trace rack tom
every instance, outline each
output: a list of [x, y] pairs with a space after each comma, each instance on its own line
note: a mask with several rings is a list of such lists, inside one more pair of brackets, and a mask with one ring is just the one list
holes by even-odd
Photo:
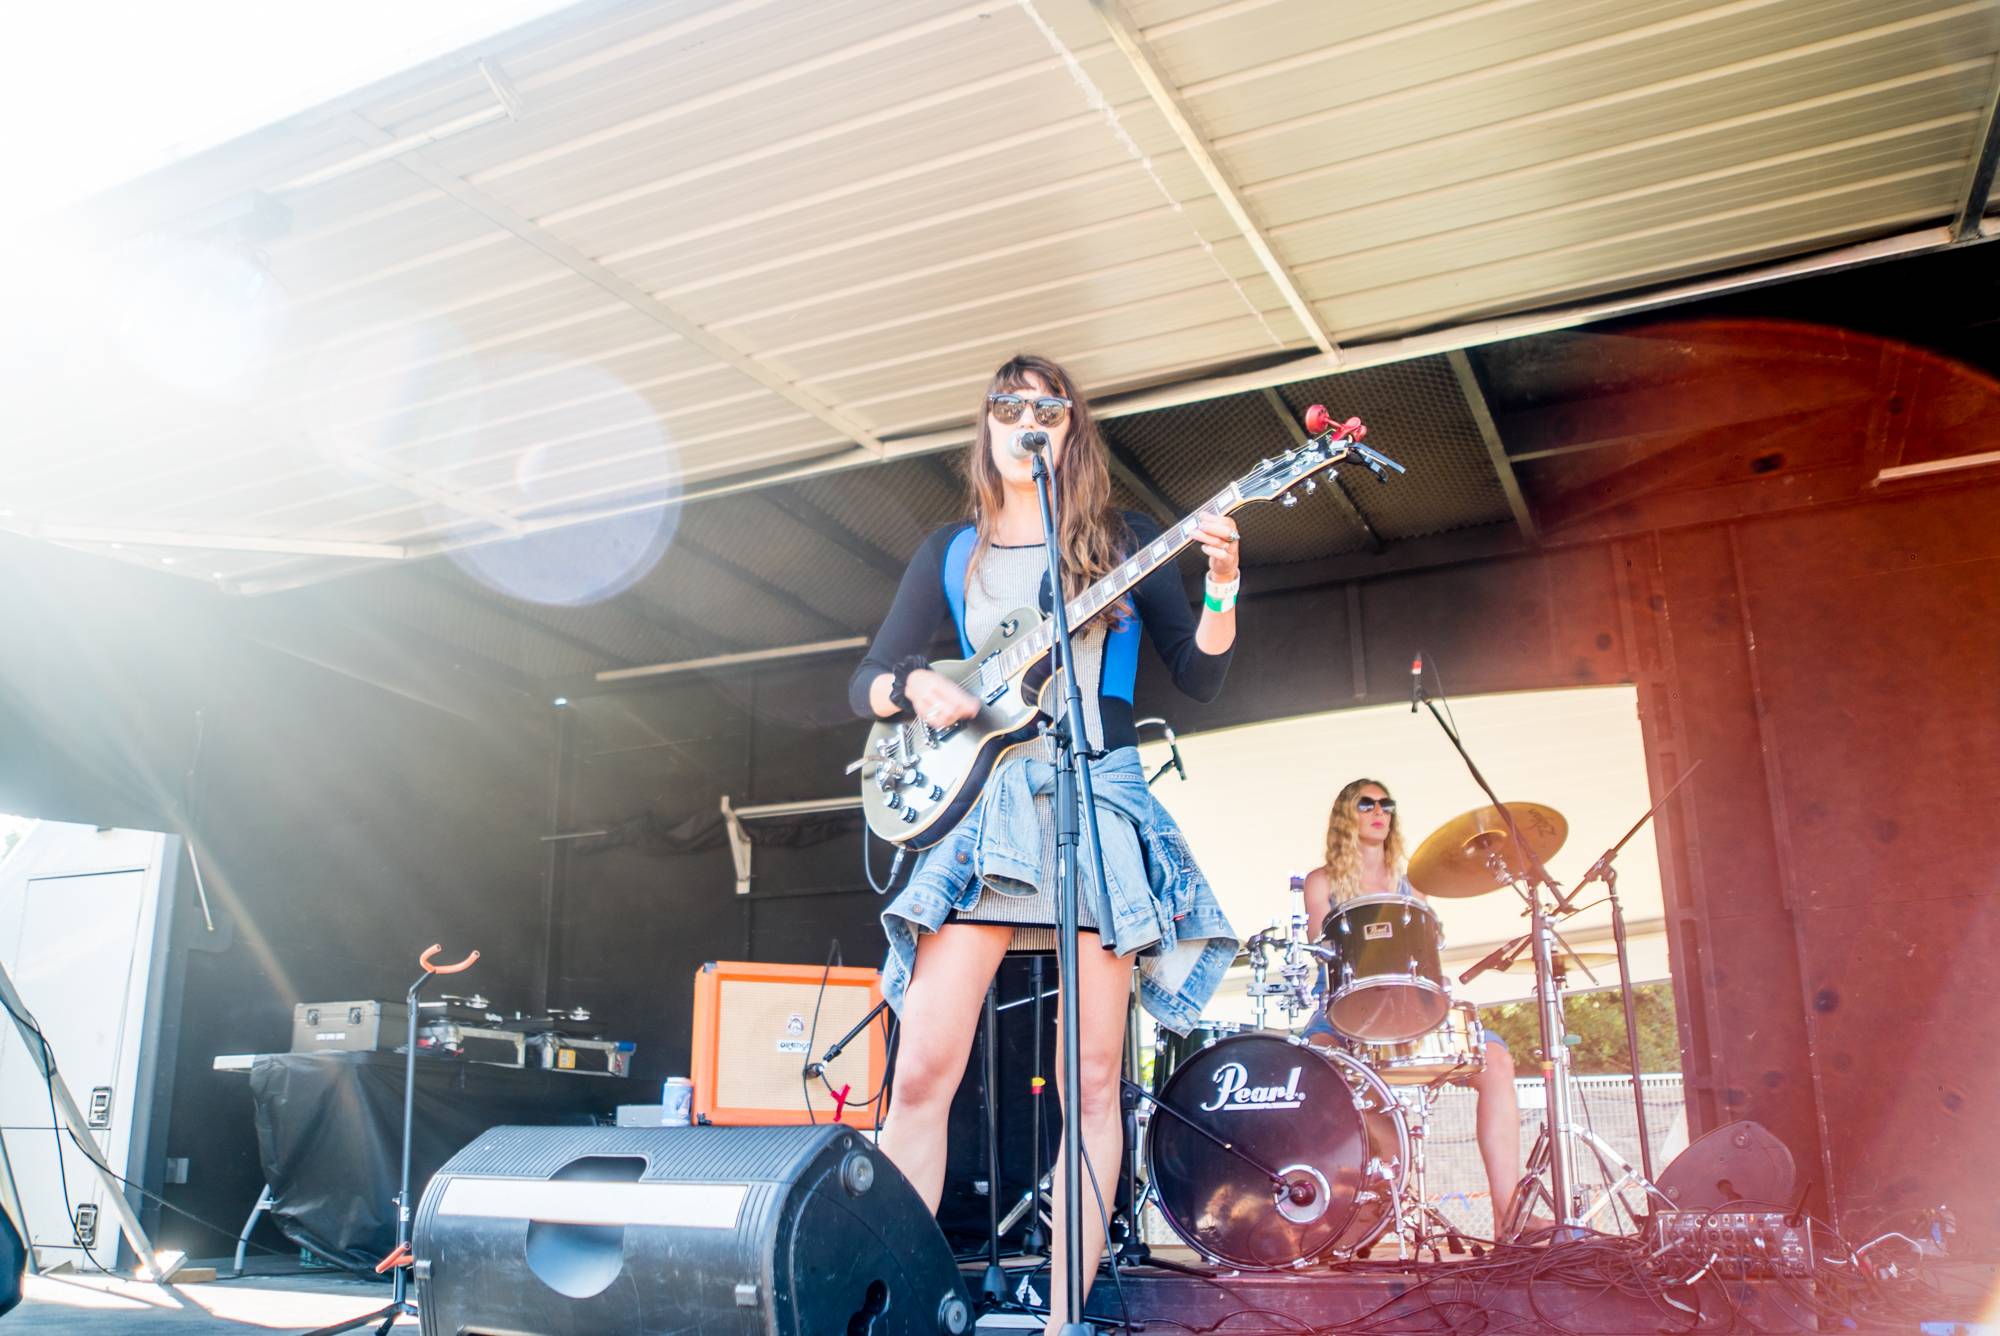
[[1356, 896], [1335, 906], [1323, 920], [1321, 944], [1331, 951], [1326, 1017], [1336, 1030], [1352, 1039], [1371, 1044], [1399, 1044], [1414, 1040], [1439, 1027], [1451, 1005], [1440, 960], [1443, 937], [1436, 914], [1421, 900], [1398, 894]]

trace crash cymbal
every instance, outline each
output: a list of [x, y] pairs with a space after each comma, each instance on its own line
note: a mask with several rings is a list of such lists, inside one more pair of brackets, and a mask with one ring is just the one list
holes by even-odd
[[[1497, 809], [1490, 804], [1453, 818], [1427, 836], [1409, 862], [1407, 875], [1417, 890], [1430, 897], [1464, 898], [1485, 894], [1526, 873], [1528, 865], [1508, 834], [1505, 821]], [[1567, 819], [1553, 807], [1527, 802], [1511, 802], [1506, 804], [1529, 847], [1545, 862], [1561, 849], [1567, 838]], [[1496, 854], [1504, 871], [1497, 876], [1491, 865]]]
[[[1588, 969], [1594, 971], [1615, 966], [1617, 961], [1615, 953], [1590, 951], [1578, 952], [1559, 952], [1559, 959], [1566, 970]], [[1517, 973], [1532, 973], [1534, 969], [1534, 960], [1531, 952], [1524, 951], [1521, 955], [1502, 968], [1502, 972]]]

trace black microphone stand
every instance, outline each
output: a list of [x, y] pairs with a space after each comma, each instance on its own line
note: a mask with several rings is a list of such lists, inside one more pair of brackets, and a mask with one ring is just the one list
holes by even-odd
[[406, 996], [407, 1012], [399, 1188], [396, 1198], [397, 1224], [395, 1249], [375, 1266], [376, 1273], [393, 1272], [392, 1297], [390, 1304], [361, 1316], [316, 1329], [306, 1336], [334, 1336], [376, 1324], [376, 1336], [386, 1336], [402, 1316], [418, 1313], [418, 1305], [409, 1298], [409, 1277], [414, 1260], [411, 1248], [412, 1202], [412, 1153], [420, 994], [433, 975], [458, 973], [470, 968], [481, 956], [476, 949], [454, 965], [437, 965], [432, 962], [442, 946], [435, 943], [419, 956], [422, 972], [408, 988]]
[[1082, 828], [1087, 828], [1100, 886], [1106, 885], [1090, 770], [1078, 760], [1091, 756], [1085, 735], [1083, 705], [1073, 659], [1050, 475], [1045, 453], [1035, 452], [1032, 467], [1043, 524], [1054, 639], [1052, 669], [1061, 674], [1064, 703], [1060, 714], [1044, 731], [1054, 742], [1056, 777], [1053, 812], [1057, 834], [1057, 947], [1060, 997], [1063, 1118], [1064, 1264], [1068, 1317], [1056, 1336], [1093, 1336], [1094, 1328], [1081, 1321], [1085, 1287], [1081, 1273], [1081, 1164], [1079, 1023], [1076, 978], [1078, 943], [1077, 847]]
[[1620, 980], [1621, 1002], [1633, 1087], [1642, 1173], [1649, 1183], [1654, 1179], [1642, 1083], [1635, 1001], [1628, 960], [1626, 929], [1622, 903], [1617, 892], [1617, 873], [1612, 863], [1622, 849], [1672, 797], [1701, 764], [1699, 758], [1616, 843], [1600, 855], [1574, 887], [1553, 907], [1556, 913], [1568, 913], [1585, 887], [1594, 879], [1603, 879], [1612, 910], [1612, 926]]

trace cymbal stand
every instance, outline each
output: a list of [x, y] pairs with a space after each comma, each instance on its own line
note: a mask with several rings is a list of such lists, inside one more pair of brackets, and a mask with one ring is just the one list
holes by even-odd
[[[1545, 1083], [1550, 1124], [1566, 1128], [1573, 1121], [1570, 1108], [1569, 1059], [1558, 994], [1553, 979], [1556, 938], [1542, 891], [1560, 897], [1560, 888], [1520, 830], [1510, 809], [1496, 794], [1466, 750], [1454, 728], [1446, 720], [1418, 678], [1414, 694], [1428, 710], [1506, 826], [1512, 846], [1527, 865], [1525, 871], [1506, 865], [1507, 879], [1520, 883], [1531, 915], [1531, 939], [1534, 953], [1541, 1074]], [[1570, 1225], [1572, 1168], [1567, 1140], [1560, 1137], [1553, 1139], [1548, 1169], [1558, 1225]], [[1495, 865], [1505, 865], [1501, 852], [1495, 849], [1490, 856]]]
[[[1495, 1219], [1495, 1239], [1513, 1242], [1530, 1219], [1535, 1202], [1548, 1204], [1563, 1225], [1587, 1226], [1609, 1208], [1622, 1207], [1635, 1233], [1640, 1222], [1622, 1193], [1632, 1189], [1672, 1210], [1675, 1204], [1644, 1174], [1596, 1132], [1571, 1120], [1566, 1099], [1561, 1115], [1552, 1105], [1526, 1160], [1524, 1175], [1515, 1191], [1505, 1220]], [[1555, 1165], [1573, 1155], [1572, 1143], [1579, 1143], [1589, 1150], [1608, 1183], [1587, 1207], [1580, 1202], [1580, 1191], [1567, 1201], [1568, 1210], [1561, 1210], [1551, 1189]], [[1559, 960], [1552, 979], [1556, 1016], [1561, 1018], [1561, 996], [1567, 975]], [[1573, 1166], [1566, 1164], [1571, 1174], [1563, 1181], [1575, 1190]], [[1562, 1064], [1565, 1086], [1570, 1078], [1566, 1057]]]

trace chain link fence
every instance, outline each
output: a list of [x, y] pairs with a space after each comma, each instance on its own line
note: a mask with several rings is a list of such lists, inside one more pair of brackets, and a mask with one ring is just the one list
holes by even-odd
[[[1476, 1092], [1450, 1086], [1437, 1094], [1424, 1125], [1425, 1193], [1429, 1203], [1467, 1235], [1492, 1238], [1493, 1220], [1491, 1192], [1476, 1136]], [[1573, 1077], [1575, 1126], [1601, 1139], [1611, 1155], [1637, 1168], [1640, 1162], [1637, 1120], [1630, 1075]], [[1641, 1081], [1655, 1174], [1688, 1143], [1682, 1079], [1679, 1074], [1646, 1074]], [[1572, 1139], [1575, 1190], [1581, 1194], [1586, 1212], [1599, 1201], [1620, 1172], [1616, 1164], [1608, 1170], [1584, 1140]], [[1515, 1080], [1520, 1109], [1519, 1148], [1523, 1165], [1546, 1120], [1545, 1083], [1538, 1077]], [[1629, 1210], [1643, 1206], [1639, 1192], [1627, 1191], [1625, 1208], [1610, 1202], [1588, 1223], [1609, 1233], [1629, 1229]]]

